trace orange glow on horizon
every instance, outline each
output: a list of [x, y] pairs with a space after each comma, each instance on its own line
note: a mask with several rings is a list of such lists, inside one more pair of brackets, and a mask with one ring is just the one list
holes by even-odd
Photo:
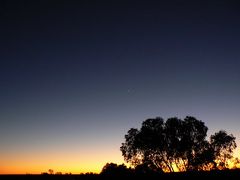
[[53, 169], [55, 173], [56, 172], [62, 172], [63, 174], [68, 173], [77, 174], [90, 172], [95, 173], [100, 173], [102, 169], [105, 164], [111, 162], [115, 163], [120, 164], [124, 163], [123, 158], [119, 150], [113, 151], [109, 151], [99, 148], [98, 150], [94, 150], [85, 152], [76, 150], [70, 153], [68, 152], [64, 152], [58, 151], [50, 153], [42, 153], [37, 152], [30, 154], [31, 153], [8, 154], [4, 155], [0, 160], [0, 174], [40, 174], [44, 172], [48, 172], [49, 169]]
[[[61, 172], [64, 174], [66, 173], [77, 174], [90, 172], [95, 173], [100, 173], [102, 168], [106, 163], [110, 162], [112, 161], [100, 161], [96, 163], [91, 162], [87, 162], [79, 163], [75, 162], [61, 163], [63, 164], [57, 163], [40, 163], [38, 164], [33, 162], [31, 163], [25, 164], [20, 162], [16, 162], [11, 164], [10, 163], [0, 167], [0, 174], [40, 174], [46, 172], [48, 172], [49, 169], [53, 169], [55, 173], [57, 172]], [[119, 162], [113, 161], [115, 163], [120, 164], [123, 162], [117, 161]]]

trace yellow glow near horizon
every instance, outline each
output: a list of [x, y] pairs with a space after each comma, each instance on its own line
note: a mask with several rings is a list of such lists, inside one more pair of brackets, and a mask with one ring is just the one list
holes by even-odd
[[[31, 162], [27, 164], [23, 164], [26, 162], [15, 162], [6, 164], [3, 166], [1, 166], [0, 173], [1, 174], [40, 174], [44, 172], [48, 172], [48, 169], [53, 169], [55, 173], [56, 172], [69, 173], [75, 174], [91, 172], [96, 173], [100, 173], [102, 168], [106, 163], [111, 162], [111, 161], [106, 161], [102, 160], [104, 161], [98, 161], [94, 163], [90, 162], [91, 163], [87, 162], [78, 163], [74, 162], [62, 163], [55, 162], [57, 163], [39, 163]], [[119, 164], [122, 162], [118, 161], [120, 162], [113, 161], [115, 163]]]
[[91, 172], [95, 173], [99, 173], [104, 165], [109, 162], [120, 164], [124, 163], [123, 162], [123, 158], [119, 150], [113, 151], [105, 151], [99, 150], [99, 153], [96, 149], [96, 151], [88, 152], [81, 154], [77, 152], [68, 153], [60, 152], [60, 151], [53, 154], [52, 153], [46, 154], [16, 154], [12, 156], [11, 155], [3, 157], [0, 161], [0, 174], [27, 174], [25, 173], [34, 174], [39, 174], [43, 172], [48, 172], [49, 169], [53, 169], [55, 173], [56, 172], [69, 173], [75, 174]]

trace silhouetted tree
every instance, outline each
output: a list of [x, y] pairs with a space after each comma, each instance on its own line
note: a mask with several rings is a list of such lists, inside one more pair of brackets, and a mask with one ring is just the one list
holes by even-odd
[[117, 176], [115, 175], [119, 176], [128, 175], [130, 173], [130, 169], [127, 168], [124, 164], [118, 165], [114, 163], [107, 163], [102, 169], [101, 173], [102, 175], [113, 176]]
[[[183, 121], [178, 120], [182, 122], [179, 127], [180, 128], [179, 137], [176, 137], [180, 140], [178, 146], [175, 150], [178, 155], [177, 158], [176, 165], [180, 171], [199, 170], [203, 170], [207, 168], [209, 164], [210, 163], [214, 163], [214, 153], [208, 141], [206, 140], [208, 128], [205, 125], [201, 120], [198, 120], [194, 117], [187, 116]], [[168, 136], [172, 135], [172, 133], [171, 132]]]
[[142, 123], [142, 127], [140, 131], [136, 129], [132, 128], [129, 130], [127, 135], [125, 135], [125, 143], [123, 143], [120, 149], [121, 149], [123, 155], [125, 160], [135, 166], [142, 164], [146, 164], [150, 163], [155, 165], [156, 167], [160, 167], [160, 165], [156, 162], [160, 162], [156, 160], [160, 150], [161, 151], [163, 146], [162, 141], [158, 141], [158, 139], [161, 139], [163, 128], [163, 121], [160, 117], [159, 119], [149, 119], [145, 121]]
[[[208, 129], [202, 121], [196, 119], [195, 117], [188, 116], [183, 120], [175, 117], [173, 118], [169, 118], [165, 123], [162, 118], [148, 119], [143, 122], [140, 130], [131, 128], [125, 136], [125, 141], [120, 148], [125, 160], [126, 161], [136, 167], [142, 164], [147, 167], [154, 169], [172, 172], [176, 170], [180, 171], [201, 170], [208, 170], [217, 166], [215, 161], [217, 153], [213, 142], [209, 143], [206, 139]], [[224, 147], [227, 145], [226, 149], [221, 148], [221, 154], [231, 153], [231, 151], [234, 146], [229, 146], [229, 138], [224, 138], [227, 140], [217, 141]]]
[[228, 168], [228, 162], [233, 156], [233, 151], [237, 146], [235, 140], [236, 139], [232, 134], [228, 135], [226, 131], [220, 130], [220, 131], [216, 133], [210, 137], [210, 142], [214, 150], [215, 160], [219, 169], [223, 169]]
[[52, 174], [50, 175], [54, 174], [54, 170], [53, 169], [50, 169], [48, 170], [49, 174]]

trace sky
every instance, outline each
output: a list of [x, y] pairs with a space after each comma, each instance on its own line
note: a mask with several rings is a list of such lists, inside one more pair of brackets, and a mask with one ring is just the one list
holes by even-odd
[[139, 128], [142, 122], [148, 118], [160, 117], [167, 118], [176, 116], [180, 118], [190, 115], [202, 120], [209, 129], [209, 135], [221, 129], [234, 134], [240, 147], [240, 110], [240, 43], [240, 5], [235, 1], [187, 1], [181, 0], [159, 1], [103, 1], [86, 0], [76, 1], [26, 1], [2, 0], [0, 4], [0, 174], [38, 173], [45, 172], [50, 168], [56, 171], [77, 173], [86, 172], [100, 172], [102, 167], [108, 162], [123, 163], [120, 147], [124, 140], [124, 136], [131, 127]]

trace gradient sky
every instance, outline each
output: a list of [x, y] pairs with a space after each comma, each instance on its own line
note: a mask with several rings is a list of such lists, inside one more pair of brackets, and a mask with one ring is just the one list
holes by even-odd
[[2, 0], [0, 4], [0, 173], [41, 173], [51, 168], [57, 171], [77, 173], [90, 171], [99, 172], [104, 164], [108, 162], [122, 163], [123, 159], [119, 149], [126, 133], [132, 127], [138, 128], [143, 120], [160, 116], [164, 118], [176, 116], [183, 118], [187, 115], [191, 115], [205, 122], [209, 129], [209, 134], [222, 129], [234, 134], [240, 143], [240, 94], [240, 7], [237, 1], [179, 1], [168, 1], [164, 3], [156, 1], [91, 1], [87, 0], [75, 1], [24, 1]]

